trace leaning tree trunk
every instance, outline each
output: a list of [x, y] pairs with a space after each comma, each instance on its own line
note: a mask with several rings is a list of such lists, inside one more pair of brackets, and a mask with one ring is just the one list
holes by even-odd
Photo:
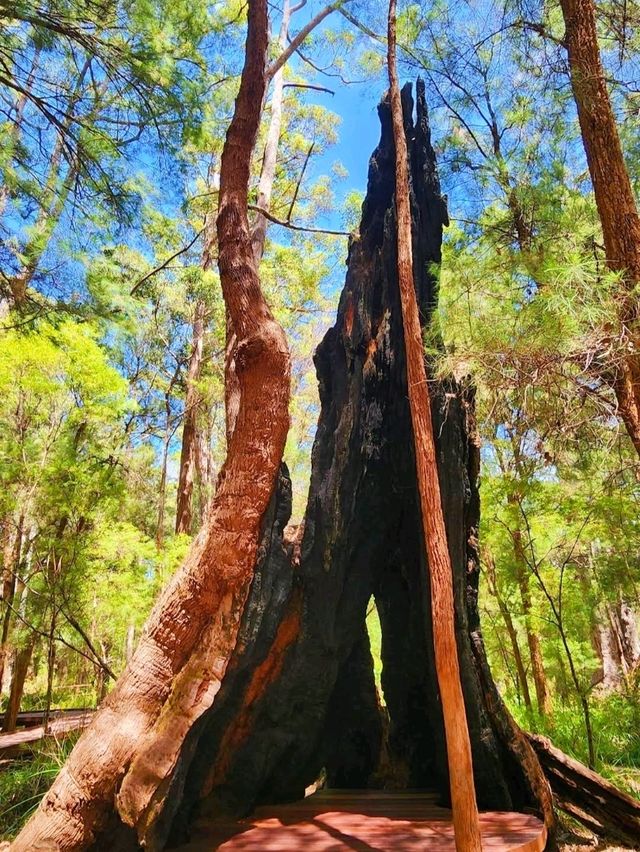
[[616, 395], [620, 415], [636, 450], [640, 455], [640, 337], [638, 331], [639, 310], [636, 289], [640, 279], [640, 219], [632, 186], [626, 167], [619, 135], [608, 91], [599, 49], [594, 5], [593, 0], [560, 0], [565, 26], [565, 38], [572, 88], [577, 108], [582, 137], [602, 229], [608, 267], [613, 271], [622, 273], [625, 286], [625, 300], [621, 315], [625, 337], [611, 383]]
[[[372, 158], [360, 232], [350, 245], [346, 284], [341, 296], [336, 324], [326, 334], [315, 355], [322, 407], [313, 452], [311, 482], [302, 542], [288, 543], [282, 533], [290, 514], [290, 483], [282, 470], [280, 487], [264, 524], [260, 556], [235, 650], [214, 705], [201, 716], [186, 738], [175, 773], [159, 793], [143, 839], [152, 849], [182, 839], [196, 812], [211, 815], [248, 812], [257, 802], [300, 798], [325, 767], [329, 786], [365, 787], [380, 783], [382, 755], [393, 765], [385, 770], [408, 786], [433, 788], [448, 802], [449, 788], [443, 721], [435, 669], [427, 559], [424, 548], [409, 405], [396, 261], [393, 134], [387, 102], [381, 104], [382, 139]], [[473, 423], [472, 392], [451, 380], [433, 383], [432, 410], [444, 514], [453, 573], [456, 635], [479, 807], [497, 809], [534, 808], [553, 826], [550, 792], [534, 753], [501, 702], [487, 666], [477, 608], [478, 448]], [[414, 279], [422, 323], [429, 323], [437, 302], [437, 281], [433, 269], [439, 263], [443, 222], [447, 220], [431, 148], [423, 85], [418, 86], [417, 123], [412, 120], [410, 90], [402, 94], [410, 164]], [[374, 597], [382, 623], [383, 691], [390, 718], [388, 743], [384, 744], [365, 620], [370, 598]]]
[[[180, 742], [199, 714], [213, 703], [234, 645], [257, 558], [261, 528], [273, 494], [288, 429], [289, 355], [284, 335], [264, 301], [252, 255], [247, 213], [249, 166], [264, 93], [268, 25], [266, 0], [250, 0], [245, 63], [234, 113], [222, 155], [218, 225], [219, 265], [223, 295], [238, 335], [237, 374], [241, 392], [237, 422], [207, 522], [187, 558], [156, 605], [132, 660], [79, 742], [38, 809], [13, 844], [13, 850], [54, 849], [83, 849], [93, 845], [116, 808], [124, 823], [142, 830], [151, 793], [171, 774]], [[110, 836], [107, 848], [119, 848]]]
[[552, 787], [556, 805], [596, 834], [627, 845], [631, 848], [638, 848], [640, 837], [640, 801], [619, 790], [604, 778], [587, 767], [554, 747], [548, 739], [537, 735], [529, 735], [529, 740], [538, 756]]

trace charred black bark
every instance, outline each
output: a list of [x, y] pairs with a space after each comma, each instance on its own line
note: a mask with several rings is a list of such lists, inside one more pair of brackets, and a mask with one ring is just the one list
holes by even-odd
[[[403, 768], [407, 786], [437, 789], [446, 800], [448, 788], [443, 725], [434, 666], [425, 551], [422, 538], [407, 392], [395, 250], [393, 139], [388, 105], [379, 107], [383, 135], [371, 161], [359, 236], [350, 244], [347, 275], [335, 326], [327, 332], [315, 355], [322, 408], [313, 451], [311, 484], [298, 566], [281, 533], [288, 517], [287, 478], [283, 478], [265, 535], [238, 645], [215, 704], [191, 731], [157, 831], [160, 840], [173, 824], [172, 839], [179, 838], [197, 810], [210, 816], [225, 812], [248, 812], [256, 802], [299, 798], [325, 767], [330, 784], [359, 787], [379, 783], [378, 766], [383, 735], [365, 631], [366, 604], [375, 596], [383, 631], [383, 692], [389, 715], [389, 756]], [[552, 821], [548, 788], [530, 747], [500, 701], [487, 666], [479, 625], [477, 601], [478, 449], [474, 442], [472, 393], [451, 380], [433, 384], [433, 409], [444, 512], [453, 567], [458, 644], [480, 807], [496, 809], [534, 808]], [[432, 320], [437, 300], [437, 277], [446, 207], [441, 196], [427, 118], [423, 84], [419, 83], [415, 125], [410, 88], [403, 90], [406, 130], [411, 160], [414, 278], [423, 323], [437, 342]]]

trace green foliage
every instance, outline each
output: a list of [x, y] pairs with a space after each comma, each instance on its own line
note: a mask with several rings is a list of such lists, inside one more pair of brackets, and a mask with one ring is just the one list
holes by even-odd
[[[205, 264], [202, 242], [213, 234], [221, 150], [236, 92], [243, 51], [245, 5], [235, 0], [213, 6], [185, 0], [133, 0], [108, 4], [55, 0], [36, 13], [22, 0], [1, 14], [0, 48], [6, 61], [0, 92], [5, 107], [0, 155], [0, 301], [0, 522], [4, 587], [0, 615], [11, 652], [33, 648], [23, 707], [93, 705], [106, 690], [104, 665], [121, 672], [155, 599], [185, 555], [191, 539], [172, 530], [195, 319], [204, 314], [203, 363], [195, 383], [200, 451], [212, 464], [208, 477], [198, 472], [196, 514], [200, 519], [225, 455], [224, 380], [225, 312], [215, 265], [215, 237]], [[439, 311], [424, 343], [439, 374], [474, 378], [482, 452], [481, 605], [485, 640], [497, 683], [521, 724], [543, 732], [583, 761], [589, 759], [588, 725], [597, 768], [612, 775], [640, 769], [638, 678], [618, 661], [618, 679], [605, 685], [601, 629], [639, 607], [639, 465], [620, 424], [609, 380], [624, 353], [620, 279], [606, 270], [598, 215], [588, 181], [559, 45], [519, 26], [508, 3], [502, 28], [495, 27], [493, 6], [405, 3], [397, 20], [405, 72], [425, 74], [442, 176], [453, 222], [445, 233]], [[352, 188], [339, 200], [346, 169], [330, 159], [342, 118], [307, 87], [326, 83], [323, 67], [335, 81], [382, 78], [386, 10], [363, 3], [348, 7], [366, 26], [359, 30], [331, 17], [286, 67], [283, 121], [270, 210], [275, 217], [302, 226], [357, 229], [363, 192]], [[292, 423], [285, 454], [294, 482], [293, 523], [302, 519], [318, 405], [312, 350], [333, 319], [336, 285], [341, 283], [346, 240], [298, 231], [270, 224], [259, 276], [269, 304], [285, 330], [292, 349]], [[638, 50], [635, 30], [622, 44], [615, 8], [600, 20], [615, 109], [628, 116], [621, 132], [632, 181], [640, 182], [637, 94], [622, 82]], [[57, 751], [44, 748], [0, 774], [0, 834], [14, 834], [59, 767], [69, 740]], [[543, 715], [535, 700], [530, 637], [538, 639], [552, 709]], [[268, 95], [257, 145], [249, 201], [256, 202], [259, 170], [272, 107]], [[504, 623], [508, 613], [532, 698], [528, 707]], [[366, 621], [380, 684], [380, 626], [374, 606]], [[557, 6], [538, 9], [547, 32], [561, 38], [563, 25]]]
[[0, 772], [0, 836], [7, 840], [13, 838], [32, 813], [58, 773], [76, 740], [78, 735], [67, 735], [63, 740], [49, 740], [35, 747], [33, 757], [29, 759], [20, 759], [13, 761], [9, 767]]

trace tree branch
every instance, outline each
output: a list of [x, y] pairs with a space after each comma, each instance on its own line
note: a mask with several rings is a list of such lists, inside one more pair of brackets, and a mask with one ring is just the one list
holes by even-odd
[[190, 242], [177, 251], [155, 268], [143, 276], [133, 287], [130, 291], [130, 296], [133, 296], [143, 284], [150, 278], [167, 267], [173, 260], [190, 250], [199, 238], [204, 233], [204, 227], [199, 230]]
[[307, 227], [294, 224], [288, 221], [279, 219], [267, 211], [255, 205], [248, 204], [248, 208], [262, 215], [268, 220], [277, 225], [296, 231], [331, 235], [336, 236], [352, 236], [352, 232], [318, 228]]
[[333, 96], [335, 93], [334, 91], [328, 88], [316, 85], [305, 83], [285, 83], [282, 88], [298, 88], [307, 89], [320, 92], [327, 93]]
[[330, 14], [334, 11], [339, 10], [348, 0], [335, 0], [337, 1], [327, 6], [322, 10], [293, 38], [288, 46], [272, 64], [267, 68], [266, 77], [268, 82], [297, 50], [311, 32]]

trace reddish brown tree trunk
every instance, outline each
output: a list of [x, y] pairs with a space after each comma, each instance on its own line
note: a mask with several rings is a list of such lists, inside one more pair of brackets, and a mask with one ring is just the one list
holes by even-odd
[[237, 422], [207, 522], [184, 563], [156, 605], [131, 662], [85, 732], [39, 808], [13, 844], [16, 851], [40, 848], [83, 849], [91, 845], [113, 809], [115, 796], [120, 817], [144, 836], [145, 824], [154, 807], [154, 796], [172, 770], [183, 739], [198, 715], [213, 703], [233, 648], [256, 560], [262, 521], [272, 496], [288, 430], [290, 359], [284, 335], [265, 302], [253, 260], [247, 214], [250, 157], [257, 131], [264, 92], [268, 25], [266, 0], [250, 0], [245, 63], [238, 95], [222, 156], [218, 226], [219, 266], [223, 295], [239, 340], [236, 359], [241, 394]]
[[539, 713], [543, 716], [548, 715], [551, 710], [550, 698], [542, 654], [540, 639], [533, 628], [531, 611], [532, 609], [529, 579], [526, 564], [524, 568], [520, 562], [516, 567], [517, 573], [517, 579], [522, 603], [528, 647], [529, 651]]
[[388, 64], [391, 110], [395, 148], [395, 195], [397, 222], [397, 261], [407, 367], [407, 384], [415, 448], [416, 468], [425, 543], [430, 566], [429, 572], [433, 620], [433, 636], [438, 685], [442, 703], [446, 740], [456, 847], [459, 852], [481, 852], [481, 840], [475, 792], [470, 740], [460, 674], [454, 620], [453, 576], [442, 506], [421, 328], [413, 275], [412, 236], [408, 156], [404, 127], [402, 106], [396, 66], [396, 0], [390, 0], [388, 22]]
[[636, 450], [640, 455], [640, 357], [638, 353], [638, 301], [634, 289], [640, 281], [640, 221], [635, 198], [624, 160], [620, 139], [607, 87], [599, 49], [593, 0], [560, 0], [565, 24], [565, 44], [567, 49], [572, 88], [577, 108], [582, 137], [602, 229], [608, 267], [613, 271], [621, 272], [625, 283], [626, 299], [621, 315], [627, 345], [618, 365], [612, 383], [617, 399], [619, 412]]

